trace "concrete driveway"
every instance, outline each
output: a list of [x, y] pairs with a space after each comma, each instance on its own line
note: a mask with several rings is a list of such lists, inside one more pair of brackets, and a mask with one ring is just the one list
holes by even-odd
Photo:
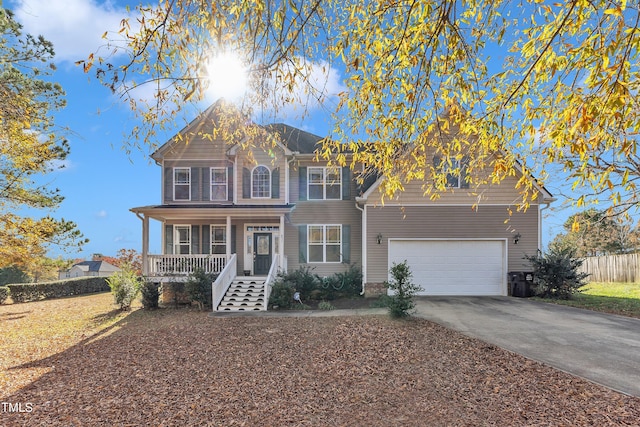
[[416, 316], [424, 318], [524, 356], [624, 393], [640, 397], [640, 319], [636, 319], [510, 297], [418, 297]]

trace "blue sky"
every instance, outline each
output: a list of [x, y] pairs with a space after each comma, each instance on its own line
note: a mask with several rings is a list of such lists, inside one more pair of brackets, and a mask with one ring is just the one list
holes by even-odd
[[[5, 3], [5, 7], [13, 10], [26, 33], [40, 34], [54, 43], [58, 69], [53, 78], [62, 85], [67, 94], [67, 108], [56, 114], [57, 124], [70, 129], [68, 136], [71, 151], [64, 168], [44, 177], [45, 182], [60, 189], [65, 199], [61, 206], [51, 215], [76, 222], [79, 228], [90, 241], [81, 253], [65, 253], [53, 247], [49, 255], [67, 258], [89, 258], [93, 252], [113, 256], [121, 248], [141, 249], [141, 222], [129, 209], [133, 207], [160, 203], [160, 168], [148, 156], [149, 152], [133, 150], [129, 155], [121, 148], [124, 136], [135, 124], [127, 108], [90, 74], [86, 74], [74, 62], [85, 58], [105, 43], [101, 35], [106, 31], [117, 31], [121, 19], [127, 15], [124, 2], [109, 2], [82, 0], [12, 0]], [[559, 232], [567, 214], [567, 210], [548, 209], [543, 222], [543, 240], [545, 244]], [[292, 116], [281, 118], [288, 123], [322, 135], [328, 130], [325, 116], [317, 109], [314, 114], [302, 124]], [[161, 253], [160, 225], [152, 220], [150, 252]], [[337, 89], [340, 85], [340, 75], [332, 69], [331, 82]], [[161, 144], [172, 136], [172, 132], [161, 136], [157, 142]], [[557, 193], [552, 182], [546, 186], [553, 193]], [[210, 102], [214, 101], [220, 95], [212, 92]]]

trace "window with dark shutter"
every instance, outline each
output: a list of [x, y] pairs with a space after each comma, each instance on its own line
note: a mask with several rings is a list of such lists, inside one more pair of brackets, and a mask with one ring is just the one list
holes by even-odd
[[259, 165], [254, 168], [251, 174], [251, 198], [271, 198], [271, 176], [269, 168], [263, 165]]
[[173, 200], [180, 201], [186, 201], [190, 200], [191, 196], [191, 168], [173, 168]]

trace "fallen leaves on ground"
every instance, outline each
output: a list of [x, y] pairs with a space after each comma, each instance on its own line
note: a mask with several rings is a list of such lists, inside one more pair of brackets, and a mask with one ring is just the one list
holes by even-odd
[[[113, 323], [108, 322], [82, 338], [69, 338], [69, 347], [53, 354], [22, 358], [17, 364], [1, 360], [4, 375], [21, 385], [9, 393], [0, 393], [0, 402], [33, 403], [33, 411], [26, 413], [0, 413], [0, 425], [15, 425], [246, 426], [308, 426], [527, 425], [636, 425], [640, 415], [640, 400], [610, 390], [421, 319], [394, 321], [385, 316], [290, 318], [262, 317], [212, 317], [207, 313], [187, 309], [149, 311], [137, 310]], [[13, 328], [5, 307], [0, 307], [1, 330]], [[26, 380], [21, 376], [33, 368], [46, 370], [40, 377]], [[15, 305], [12, 309], [19, 310], [27, 305]], [[48, 336], [38, 338], [46, 345]]]

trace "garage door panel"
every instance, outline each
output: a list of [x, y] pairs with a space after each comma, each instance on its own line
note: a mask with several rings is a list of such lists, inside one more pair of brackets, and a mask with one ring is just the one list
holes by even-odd
[[406, 260], [412, 271], [414, 283], [423, 287], [422, 295], [505, 295], [506, 266], [506, 255], [505, 244], [504, 240], [401, 240], [391, 239], [389, 245], [389, 266]]

